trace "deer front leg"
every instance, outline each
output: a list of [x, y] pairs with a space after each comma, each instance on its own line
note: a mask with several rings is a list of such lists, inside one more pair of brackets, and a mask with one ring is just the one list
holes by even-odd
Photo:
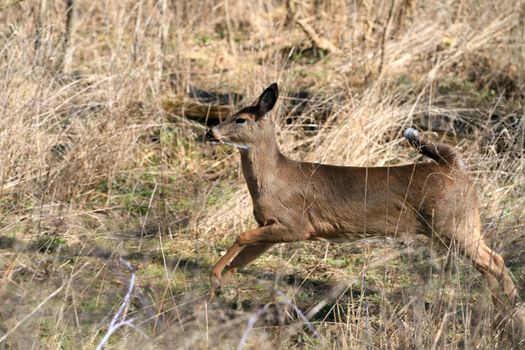
[[[307, 239], [301, 235], [295, 234], [280, 225], [272, 224], [273, 225], [264, 226], [241, 233], [235, 242], [226, 253], [214, 266], [210, 278], [211, 288], [209, 301], [213, 300], [217, 289], [220, 285], [224, 268], [231, 262], [231, 270], [245, 265], [254, 260], [275, 243], [295, 242]], [[229, 268], [227, 274], [231, 273]]]
[[238, 254], [242, 247], [236, 241], [229, 249], [219, 260], [214, 266], [210, 275], [210, 282], [211, 288], [208, 302], [212, 302], [215, 297], [218, 286], [219, 288], [221, 283], [222, 272], [225, 266]]
[[226, 268], [222, 275], [221, 280], [222, 284], [226, 280], [230, 278], [237, 270], [247, 265], [255, 260], [275, 244], [271, 243], [264, 243], [262, 244], [256, 244], [248, 245], [244, 246], [240, 252], [231, 262]]

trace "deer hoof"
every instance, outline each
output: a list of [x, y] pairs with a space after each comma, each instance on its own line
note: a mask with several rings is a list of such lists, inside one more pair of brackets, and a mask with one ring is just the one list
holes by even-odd
[[213, 302], [215, 298], [221, 291], [221, 285], [223, 281], [223, 279], [221, 275], [217, 275], [213, 272], [210, 276], [210, 284], [211, 286], [208, 299], [208, 302]]
[[221, 286], [225, 286], [223, 285], [228, 284], [233, 283], [234, 279], [233, 275], [236, 273], [237, 269], [235, 267], [234, 269], [230, 269], [225, 271], [222, 275], [220, 283], [221, 283]]

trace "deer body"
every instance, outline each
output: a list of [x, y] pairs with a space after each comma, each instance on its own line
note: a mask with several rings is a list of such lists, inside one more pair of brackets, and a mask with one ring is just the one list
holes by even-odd
[[218, 143], [228, 143], [240, 148], [242, 169], [253, 203], [253, 212], [259, 227], [242, 233], [224, 256], [214, 266], [211, 277], [212, 285], [212, 298], [222, 279], [254, 260], [274, 244], [310, 240], [347, 241], [372, 237], [409, 237], [419, 234], [424, 234], [445, 245], [454, 243], [471, 259], [478, 270], [487, 278], [495, 305], [499, 308], [503, 308], [503, 300], [499, 292], [501, 285], [510, 303], [516, 303], [518, 296], [514, 284], [504, 265], [503, 259], [485, 244], [482, 237], [477, 197], [473, 186], [463, 169], [463, 165], [454, 149], [447, 145], [434, 143], [422, 140], [414, 129], [408, 129], [404, 135], [416, 149], [436, 162], [386, 167], [348, 167], [295, 161], [286, 157], [280, 152], [275, 137], [274, 122], [267, 114], [273, 107], [278, 96], [277, 85], [273, 83], [260, 97], [257, 104], [243, 109], [206, 133], [208, 140]]
[[[275, 136], [271, 136], [272, 141], [240, 150], [243, 174], [253, 201], [254, 215], [260, 227], [276, 223], [290, 236], [290, 241], [313, 240], [348, 241], [371, 237], [398, 237], [416, 234], [428, 234], [432, 221], [432, 213], [438, 206], [439, 201], [446, 202], [461, 200], [456, 196], [465, 191], [450, 191], [450, 184], [460, 189], [471, 188], [471, 184], [461, 171], [454, 175], [454, 181], [450, 180], [451, 172], [447, 173], [436, 163], [425, 163], [388, 167], [348, 167], [295, 161], [284, 156], [280, 151], [275, 141]], [[470, 201], [477, 203], [475, 192], [469, 191]], [[272, 239], [261, 243], [274, 243]], [[277, 241], [282, 241], [281, 236], [276, 236]], [[454, 213], [443, 213], [448, 217]]]

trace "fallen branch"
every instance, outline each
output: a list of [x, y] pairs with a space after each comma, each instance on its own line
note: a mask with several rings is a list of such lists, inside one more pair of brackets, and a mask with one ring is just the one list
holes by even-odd
[[183, 97], [179, 97], [175, 98], [161, 101], [163, 109], [168, 113], [168, 119], [171, 123], [177, 121], [172, 115], [181, 115], [187, 118], [194, 119], [203, 119], [206, 121], [211, 120], [212, 124], [216, 124], [226, 119], [229, 115], [233, 113], [233, 109], [229, 106], [223, 105], [205, 104], [193, 101]]
[[307, 23], [305, 19], [297, 19], [296, 21], [310, 39], [318, 48], [334, 53], [341, 53], [341, 50], [325, 38], [320, 37], [315, 31], [312, 26]]

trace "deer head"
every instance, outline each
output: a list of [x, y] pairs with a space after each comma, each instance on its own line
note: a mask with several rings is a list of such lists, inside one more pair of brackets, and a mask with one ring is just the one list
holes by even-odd
[[206, 135], [206, 139], [211, 142], [217, 144], [227, 144], [238, 148], [242, 151], [251, 149], [267, 142], [269, 138], [275, 140], [274, 122], [268, 114], [273, 108], [278, 98], [278, 87], [277, 83], [273, 83], [263, 91], [254, 105], [243, 108], [239, 111], [229, 117], [223, 122], [218, 125], [207, 130]]

